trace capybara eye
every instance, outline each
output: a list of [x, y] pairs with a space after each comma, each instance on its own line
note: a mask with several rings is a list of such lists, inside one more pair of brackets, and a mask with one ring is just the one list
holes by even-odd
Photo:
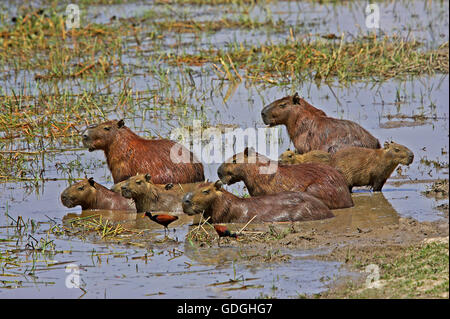
[[291, 158], [293, 157], [293, 154], [289, 154], [288, 157]]
[[287, 104], [285, 102], [284, 104], [280, 104], [280, 108], [282, 108], [286, 107]]
[[83, 189], [84, 191], [84, 186], [80, 186], [79, 188], [78, 186], [78, 190], [82, 191]]
[[401, 151], [397, 148], [393, 149], [396, 151], [394, 152], [398, 152]]
[[110, 127], [104, 127], [104, 131], [105, 130], [109, 131], [110, 129]]
[[201, 193], [205, 194], [209, 194], [211, 192], [209, 190], [205, 190]]
[[233, 159], [232, 163], [235, 164], [236, 164], [236, 159]]
[[137, 182], [136, 180], [136, 184], [141, 185], [142, 181], [138, 180]]

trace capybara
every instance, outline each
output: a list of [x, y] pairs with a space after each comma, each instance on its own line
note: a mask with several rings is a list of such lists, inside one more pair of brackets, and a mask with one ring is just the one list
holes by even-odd
[[133, 199], [136, 205], [137, 212], [152, 212], [157, 211], [178, 212], [182, 212], [181, 201], [184, 194], [196, 188], [199, 183], [177, 184], [169, 184], [165, 185], [155, 184], [152, 181], [152, 177], [148, 174], [137, 174], [124, 181], [120, 182], [122, 196]]
[[[107, 159], [107, 163], [113, 177], [114, 183], [117, 183], [137, 174], [138, 173], [151, 173], [154, 182], [158, 184], [175, 183], [188, 183], [204, 181], [204, 176], [203, 165], [197, 161], [192, 153], [180, 144], [170, 140], [164, 139], [157, 139], [151, 140], [145, 139], [137, 135], [125, 125], [123, 120], [112, 120], [96, 125], [89, 126], [84, 132], [82, 136], [84, 145], [90, 151], [99, 150], [103, 150]], [[171, 149], [173, 157], [176, 161], [172, 161], [171, 154]]]
[[319, 150], [314, 150], [303, 154], [299, 154], [294, 151], [288, 149], [280, 155], [279, 162], [282, 164], [290, 164], [313, 163], [321, 163], [329, 165], [331, 157], [331, 154], [327, 152]]
[[204, 182], [199, 185], [197, 189], [192, 192], [187, 193], [183, 198], [183, 211], [189, 215], [202, 214], [205, 219], [209, 218], [210, 223], [230, 223], [234, 222], [239, 223], [248, 222], [256, 215], [255, 222], [276, 222], [316, 220], [334, 217], [329, 208], [321, 201], [313, 196], [300, 192], [283, 192], [276, 194], [265, 195], [246, 198], [240, 198], [221, 188], [222, 184], [220, 180], [215, 183]]
[[394, 170], [399, 164], [408, 165], [412, 163], [414, 158], [414, 153], [405, 146], [392, 142], [384, 143], [384, 149], [371, 149], [356, 147], [350, 147], [336, 152], [331, 158], [330, 164], [344, 175], [350, 190], [355, 186], [371, 186], [374, 191], [381, 191], [384, 184]]
[[[218, 175], [223, 183], [230, 185], [240, 181], [244, 182], [251, 196], [256, 196], [276, 193], [286, 191], [296, 191], [305, 192], [316, 197], [324, 202], [331, 209], [353, 207], [353, 202], [344, 176], [332, 167], [324, 164], [316, 163], [310, 163], [290, 165], [282, 165], [275, 161], [271, 161], [266, 157], [247, 148], [242, 152], [234, 155], [218, 168]], [[265, 168], [273, 164], [277, 165], [275, 172], [270, 173], [264, 172]]]
[[335, 153], [339, 149], [351, 146], [362, 147], [376, 149], [381, 147], [379, 141], [357, 123], [347, 120], [338, 119], [329, 117], [322, 111], [314, 107], [300, 97], [297, 92], [295, 95], [282, 98], [277, 100], [263, 108], [261, 113], [263, 121], [266, 125], [274, 126], [279, 125], [285, 125], [290, 138], [298, 152], [301, 154], [314, 150], [320, 150], [331, 153]]
[[80, 205], [83, 210], [95, 209], [110, 210], [127, 210], [136, 211], [133, 201], [125, 198], [119, 194], [114, 192], [95, 182], [93, 178], [89, 178], [81, 181], [70, 186], [63, 191], [61, 195], [61, 201], [65, 207], [71, 208]]

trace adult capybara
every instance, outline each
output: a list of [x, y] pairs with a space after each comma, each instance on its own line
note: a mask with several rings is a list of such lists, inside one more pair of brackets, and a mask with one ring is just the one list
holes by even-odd
[[271, 126], [282, 125], [286, 126], [290, 138], [298, 152], [301, 154], [314, 150], [320, 150], [333, 153], [342, 148], [352, 146], [376, 149], [381, 147], [379, 141], [357, 123], [347, 120], [336, 119], [328, 116], [322, 111], [314, 107], [300, 97], [296, 92], [294, 96], [288, 96], [275, 101], [263, 108], [261, 115], [264, 123]]
[[203, 165], [196, 160], [191, 152], [179, 144], [171, 140], [163, 139], [148, 140], [137, 135], [126, 127], [123, 120], [114, 120], [95, 125], [89, 126], [82, 135], [83, 143], [90, 151], [99, 150], [103, 150], [106, 157], [108, 166], [112, 174], [115, 184], [137, 174], [138, 173], [151, 173], [154, 182], [158, 184], [175, 183], [187, 183], [204, 181]]
[[258, 196], [247, 198], [240, 198], [222, 189], [222, 183], [220, 180], [215, 183], [204, 182], [199, 185], [197, 189], [192, 192], [187, 193], [183, 198], [183, 211], [189, 215], [202, 214], [205, 219], [210, 218], [209, 222], [216, 223], [247, 222], [256, 215], [255, 222], [279, 222], [316, 220], [335, 217], [326, 205], [318, 199], [305, 193], [299, 192], [284, 192], [276, 194]]
[[314, 150], [303, 154], [299, 154], [289, 149], [288, 149], [280, 155], [279, 162], [282, 164], [290, 164], [313, 163], [321, 163], [329, 165], [331, 157], [331, 154], [327, 152], [319, 150]]
[[177, 184], [172, 184], [162, 185], [153, 183], [149, 174], [137, 174], [124, 181], [118, 183], [121, 187], [120, 192], [124, 197], [133, 199], [136, 205], [137, 212], [152, 212], [157, 211], [178, 212], [182, 212], [181, 201], [184, 194], [196, 188], [199, 183]]
[[80, 205], [83, 210], [93, 209], [112, 210], [128, 210], [135, 211], [135, 205], [132, 200], [127, 199], [118, 194], [95, 182], [93, 178], [85, 179], [77, 183], [70, 186], [63, 191], [61, 195], [61, 201], [65, 207], [71, 208]]
[[412, 163], [415, 155], [405, 146], [392, 142], [385, 144], [383, 149], [371, 149], [356, 147], [350, 147], [336, 152], [331, 158], [330, 164], [343, 174], [347, 181], [350, 190], [355, 186], [371, 186], [374, 191], [381, 191], [384, 184], [394, 170], [399, 164], [408, 165]]
[[[251, 196], [256, 196], [281, 192], [286, 191], [296, 191], [305, 192], [316, 197], [324, 202], [330, 209], [353, 207], [353, 202], [344, 176], [331, 166], [318, 163], [310, 163], [290, 165], [282, 165], [275, 161], [271, 161], [266, 157], [246, 148], [243, 152], [235, 155], [221, 165], [218, 169], [218, 175], [223, 183], [230, 185], [240, 181], [244, 182]], [[266, 172], [267, 168], [276, 165], [274, 172]]]

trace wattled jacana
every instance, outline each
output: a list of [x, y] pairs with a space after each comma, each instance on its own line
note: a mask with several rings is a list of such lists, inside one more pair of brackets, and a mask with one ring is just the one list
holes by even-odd
[[178, 216], [167, 215], [165, 214], [153, 215], [149, 212], [145, 212], [144, 216], [142, 217], [146, 217], [145, 216], [149, 218], [153, 221], [163, 226], [164, 226], [165, 233], [166, 235], [166, 230], [168, 230], [168, 225], [173, 222], [177, 220], [178, 220]]
[[220, 238], [223, 237], [230, 237], [237, 238], [237, 234], [235, 233], [231, 233], [226, 226], [222, 225], [214, 225], [214, 228], [219, 236], [218, 243], [219, 247], [220, 245]]

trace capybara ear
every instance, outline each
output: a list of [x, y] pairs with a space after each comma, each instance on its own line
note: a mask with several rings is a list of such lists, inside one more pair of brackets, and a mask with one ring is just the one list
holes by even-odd
[[152, 176], [147, 173], [145, 176], [145, 180], [148, 182], [150, 182], [151, 178], [151, 177]]
[[252, 147], [248, 148], [250, 147], [246, 147], [244, 151], [244, 156], [248, 157], [250, 155], [256, 153], [256, 150]]
[[117, 124], [118, 126], [118, 128], [122, 128], [125, 124], [124, 119], [120, 119]]
[[165, 190], [169, 190], [173, 188], [174, 187], [173, 183], [169, 183], [165, 185]]
[[217, 180], [214, 185], [216, 189], [216, 190], [220, 190], [222, 188], [223, 184], [221, 180]]
[[293, 97], [293, 103], [296, 104], [300, 104], [300, 98], [298, 94], [298, 92], [296, 92]]
[[93, 177], [92, 177], [88, 179], [89, 184], [93, 187], [95, 188], [95, 182]]

